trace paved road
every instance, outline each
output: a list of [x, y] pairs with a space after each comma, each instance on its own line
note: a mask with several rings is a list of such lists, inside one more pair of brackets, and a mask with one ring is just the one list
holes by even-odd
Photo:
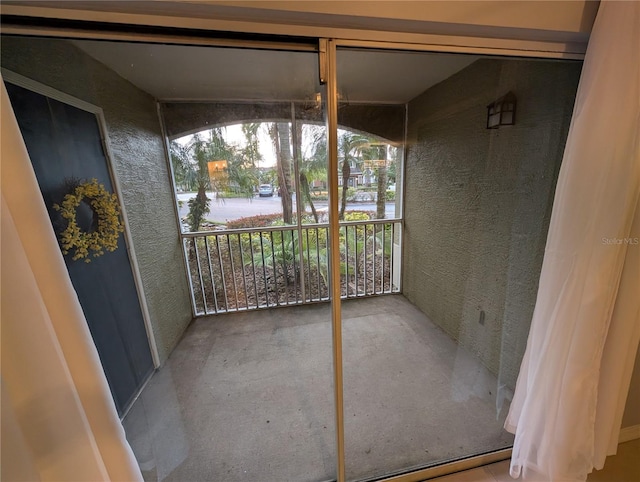
[[[211, 211], [206, 217], [209, 221], [218, 222], [224, 222], [244, 217], [265, 214], [272, 214], [281, 212], [281, 202], [280, 198], [276, 196], [270, 197], [259, 197], [257, 196], [252, 199], [240, 198], [233, 198], [221, 200], [216, 200], [214, 193], [208, 193], [208, 196], [211, 200], [210, 207]], [[180, 217], [182, 218], [188, 214], [188, 199], [195, 197], [195, 193], [179, 193], [178, 200], [183, 202], [179, 208]], [[347, 205], [347, 210], [360, 210], [375, 211], [377, 206], [373, 203], [353, 203]], [[393, 218], [395, 213], [395, 202], [387, 202], [385, 212], [387, 218]], [[319, 201], [315, 203], [316, 209], [320, 211], [329, 209], [327, 201]], [[294, 198], [294, 211], [295, 209], [295, 196]]]

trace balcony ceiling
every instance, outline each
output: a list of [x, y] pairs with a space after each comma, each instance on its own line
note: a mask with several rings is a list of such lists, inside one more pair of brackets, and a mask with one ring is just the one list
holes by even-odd
[[[316, 55], [308, 52], [293, 52], [153, 44], [88, 41], [72, 41], [75, 45], [138, 87], [160, 100], [202, 101], [237, 100], [311, 100], [319, 90]], [[362, 51], [339, 51], [338, 58], [338, 82], [340, 95], [348, 102], [406, 103], [433, 85], [447, 78], [477, 60], [479, 56], [467, 55], [399, 52]]]

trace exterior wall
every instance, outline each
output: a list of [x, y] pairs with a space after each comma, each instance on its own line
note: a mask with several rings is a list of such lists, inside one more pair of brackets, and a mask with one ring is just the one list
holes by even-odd
[[162, 363], [167, 358], [191, 319], [189, 295], [183, 259], [173, 205], [172, 194], [155, 100], [65, 40], [7, 37], [2, 37], [2, 67], [103, 108], [106, 120], [112, 157], [112, 165], [121, 187], [122, 200], [128, 215], [130, 233], [132, 237], [155, 338]]
[[[405, 230], [403, 277], [403, 293], [449, 334], [480, 357], [484, 364], [508, 387], [514, 386], [525, 346], [534, 305], [557, 175], [569, 126], [581, 64], [547, 61], [481, 59], [412, 100], [409, 105], [409, 143], [406, 169]], [[517, 97], [516, 126], [486, 130], [486, 105], [511, 90]]]

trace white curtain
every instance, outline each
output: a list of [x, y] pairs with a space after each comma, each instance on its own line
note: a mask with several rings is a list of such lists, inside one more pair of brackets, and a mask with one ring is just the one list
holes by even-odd
[[8, 481], [132, 481], [143, 479], [127, 442], [81, 308], [67, 271], [45, 208], [32, 167], [5, 89], [2, 82], [1, 113], [1, 162], [2, 167], [1, 190], [1, 322], [2, 456], [1, 479]]
[[637, 293], [640, 282], [640, 86], [640, 2], [602, 1], [588, 47], [557, 187], [535, 308], [526, 351], [505, 428], [516, 434], [510, 470], [512, 477], [540, 481], [584, 481], [593, 468], [602, 468], [606, 456], [615, 453], [634, 360], [640, 337], [640, 300]]

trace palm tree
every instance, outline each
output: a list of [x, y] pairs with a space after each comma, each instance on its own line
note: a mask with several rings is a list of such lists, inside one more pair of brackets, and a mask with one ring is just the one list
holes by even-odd
[[376, 219], [385, 219], [386, 199], [387, 175], [386, 159], [385, 163], [380, 165], [377, 169], [376, 178], [377, 176], [377, 188], [376, 211]]
[[190, 160], [191, 158], [189, 151], [185, 145], [172, 141], [170, 144], [170, 157], [172, 164], [175, 184], [177, 188], [186, 191], [192, 191], [196, 189], [197, 183], [197, 172]]
[[[361, 157], [362, 149], [368, 145], [370, 141], [369, 137], [357, 133], [346, 131], [339, 131], [338, 146], [338, 158], [342, 176], [342, 187], [341, 200], [339, 214], [339, 219], [343, 221], [346, 208], [348, 184], [351, 173], [351, 163], [357, 164], [361, 162]], [[312, 156], [311, 157], [313, 164], [318, 167], [321, 165], [326, 169], [327, 164], [326, 129], [315, 131], [313, 138]]]
[[377, 188], [376, 209], [376, 219], [385, 219], [386, 195], [388, 180], [387, 168], [388, 146], [386, 143], [372, 142], [369, 149], [366, 149], [363, 153], [364, 159], [370, 161], [376, 161], [375, 172]]
[[221, 179], [212, 183], [209, 175], [208, 166], [209, 161], [221, 159], [228, 160], [233, 152], [225, 142], [222, 128], [214, 128], [209, 131], [209, 139], [205, 141], [200, 133], [194, 134], [186, 144], [181, 144], [174, 141], [171, 145], [171, 158], [174, 170], [183, 173], [185, 177], [191, 180], [191, 188], [196, 187], [196, 196], [188, 201], [189, 211], [187, 218], [190, 231], [198, 231], [205, 215], [210, 212], [209, 199], [206, 194], [209, 189], [218, 192], [222, 191], [225, 181]]
[[344, 132], [339, 136], [338, 143], [338, 156], [342, 161], [342, 194], [339, 215], [339, 219], [343, 221], [346, 208], [348, 184], [351, 173], [351, 163], [357, 164], [361, 158], [361, 150], [368, 145], [370, 141], [368, 137], [352, 132]]
[[251, 166], [255, 167], [262, 159], [259, 149], [258, 131], [262, 124], [260, 123], [243, 123], [241, 128], [247, 144], [243, 150], [243, 154]]
[[[319, 223], [319, 216], [311, 196], [309, 183], [309, 179], [326, 179], [327, 170], [326, 143], [326, 128], [322, 126], [307, 124], [297, 123], [299, 146], [299, 150], [298, 154], [299, 164], [300, 189], [302, 205], [308, 204], [312, 212], [315, 222]], [[302, 150], [303, 131], [306, 136], [311, 138], [311, 155], [307, 156], [303, 155]]]
[[196, 197], [189, 200], [189, 211], [187, 218], [190, 231], [197, 231], [205, 214], [209, 213], [209, 200], [206, 195], [206, 190], [210, 188], [210, 183], [207, 166], [207, 160], [205, 143], [200, 134], [194, 134], [187, 144], [181, 144], [177, 142], [172, 142], [170, 147], [172, 164], [174, 168], [174, 174], [186, 183], [189, 190], [196, 189]]

